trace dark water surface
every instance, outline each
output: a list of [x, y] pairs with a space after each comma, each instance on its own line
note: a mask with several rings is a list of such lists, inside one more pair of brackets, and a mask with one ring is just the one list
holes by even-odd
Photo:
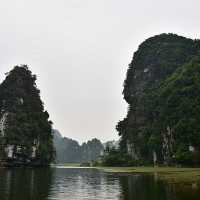
[[39, 169], [21, 169], [0, 169], [0, 200], [200, 200], [200, 192], [199, 185], [195, 183], [192, 185], [171, 185], [158, 180], [156, 176], [144, 175], [128, 175], [105, 173], [92, 169], [82, 169], [74, 168], [76, 169], [61, 168]]

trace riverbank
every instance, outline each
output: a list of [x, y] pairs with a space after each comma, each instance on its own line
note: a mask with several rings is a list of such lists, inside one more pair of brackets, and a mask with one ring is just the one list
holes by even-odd
[[168, 167], [98, 167], [97, 169], [103, 170], [104, 172], [113, 173], [124, 173], [137, 174], [142, 173], [151, 174], [155, 176], [160, 179], [165, 180], [171, 183], [195, 183], [199, 182], [200, 184], [200, 168], [186, 168]]
[[86, 168], [97, 169], [107, 173], [115, 173], [124, 174], [122, 173], [131, 174], [141, 174], [139, 173], [153, 175], [157, 178], [163, 180], [164, 180], [170, 183], [182, 183], [189, 184], [196, 183], [200, 183], [200, 168], [191, 168], [171, 167], [80, 167], [80, 165], [72, 163], [68, 163], [61, 166], [68, 168]]

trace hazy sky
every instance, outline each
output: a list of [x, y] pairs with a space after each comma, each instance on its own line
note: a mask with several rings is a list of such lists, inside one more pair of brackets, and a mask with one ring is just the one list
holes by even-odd
[[126, 105], [121, 94], [128, 64], [130, 63], [133, 53], [144, 39], [159, 33], [170, 32], [193, 38], [200, 38], [200, 0], [100, 0], [0, 0], [0, 78], [1, 82], [5, 78], [4, 73], [10, 70], [14, 65], [21, 64], [28, 64], [30, 68], [38, 77], [37, 85], [41, 91], [41, 96], [54, 124], [54, 128], [58, 129], [65, 136], [76, 139], [80, 142], [96, 137], [104, 141], [118, 138], [115, 129], [116, 123], [126, 115]]

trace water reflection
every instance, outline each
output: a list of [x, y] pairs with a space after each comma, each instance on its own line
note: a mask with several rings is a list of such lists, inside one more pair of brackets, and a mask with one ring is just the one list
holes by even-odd
[[81, 199], [90, 199], [94, 200], [105, 199], [119, 199], [120, 191], [119, 179], [112, 176], [109, 176], [97, 170], [89, 169], [57, 169], [56, 171], [56, 175], [54, 181], [51, 192], [52, 192], [51, 195], [50, 199], [74, 199], [72, 200]]
[[119, 181], [120, 179], [120, 184], [122, 188], [122, 199], [125, 200], [179, 200], [199, 200], [200, 198], [200, 191], [199, 186], [196, 182], [195, 185], [197, 187], [193, 187], [194, 184], [169, 184], [163, 181], [159, 180], [157, 174], [153, 174], [155, 175], [138, 175], [120, 176]]
[[[120, 177], [120, 184], [123, 189], [122, 188], [123, 196], [123, 200], [135, 199], [136, 200], [138, 199], [143, 200], [168, 200], [165, 189], [166, 189], [165, 185], [161, 182], [155, 180], [153, 176], [145, 176], [137, 175], [133, 175], [128, 177], [127, 176], [123, 177]], [[169, 200], [174, 200], [171, 198], [169, 198]]]
[[0, 169], [0, 200], [44, 200], [48, 199], [49, 194], [49, 190], [52, 182], [52, 169]]
[[0, 169], [0, 200], [74, 200], [103, 200], [101, 199], [110, 200], [200, 200], [200, 191], [199, 186], [196, 182], [191, 185], [173, 185], [160, 181], [156, 176], [116, 174], [106, 173], [92, 169], [75, 169], [56, 168], [52, 169]]

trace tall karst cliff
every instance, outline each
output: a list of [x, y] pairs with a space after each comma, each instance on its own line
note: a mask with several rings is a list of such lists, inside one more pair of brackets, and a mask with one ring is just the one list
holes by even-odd
[[[121, 151], [129, 153], [133, 159], [143, 163], [156, 163], [172, 164], [185, 163], [189, 164], [200, 162], [197, 160], [200, 144], [199, 138], [200, 132], [198, 123], [199, 115], [198, 111], [200, 102], [199, 99], [200, 92], [198, 86], [200, 78], [199, 73], [199, 61], [198, 56], [200, 48], [200, 41], [189, 39], [173, 34], [161, 34], [148, 39], [142, 43], [134, 54], [133, 59], [129, 66], [124, 84], [123, 96], [129, 106], [126, 118], [118, 123], [117, 129], [121, 138], [120, 147], [121, 145]], [[192, 115], [189, 111], [194, 107]], [[199, 142], [194, 142], [195, 137]], [[188, 105], [191, 109], [186, 109]], [[181, 93], [180, 91], [186, 91]]]
[[48, 165], [53, 159], [54, 155], [53, 140], [51, 124], [51, 121], [49, 121], [49, 116], [48, 112], [44, 110], [43, 103], [40, 98], [40, 92], [37, 87], [35, 82], [36, 80], [36, 76], [32, 74], [26, 65], [21, 66], [17, 66], [12, 70], [6, 74], [6, 78], [0, 85], [0, 165]]

